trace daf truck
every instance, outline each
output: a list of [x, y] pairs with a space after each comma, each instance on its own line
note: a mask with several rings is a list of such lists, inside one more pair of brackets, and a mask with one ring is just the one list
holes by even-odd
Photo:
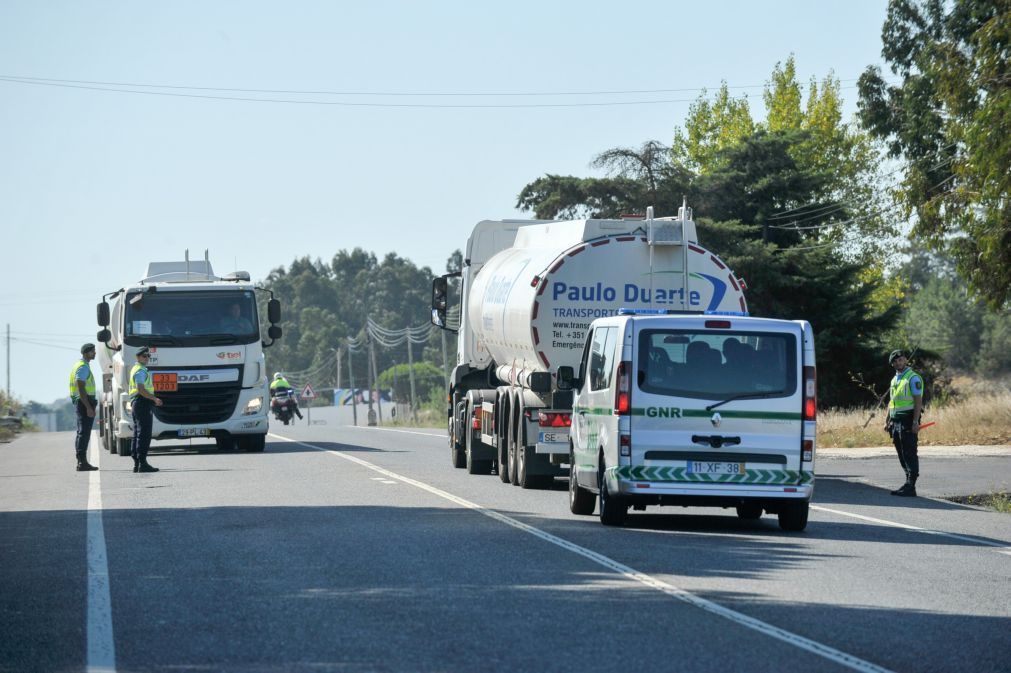
[[[127, 378], [136, 361], [136, 352], [146, 346], [151, 353], [148, 367], [155, 393], [164, 403], [154, 408], [152, 440], [213, 439], [220, 448], [236, 448], [251, 452], [264, 451], [269, 411], [268, 379], [263, 351], [282, 335], [279, 303], [271, 291], [255, 287], [247, 273], [238, 271], [221, 277], [215, 274], [205, 252], [205, 259], [150, 263], [145, 274], [138, 282], [107, 294], [97, 306], [100, 345], [96, 356], [101, 374], [99, 429], [104, 448], [120, 455], [130, 455], [133, 430]], [[266, 340], [262, 337], [257, 305], [257, 291], [271, 292], [266, 304], [268, 322]]]
[[570, 460], [569, 432], [572, 421], [573, 392], [570, 379], [558, 381], [559, 367], [578, 368], [592, 319], [616, 315], [620, 309], [660, 309], [694, 313], [747, 312], [743, 284], [719, 257], [699, 244], [690, 208], [682, 205], [676, 217], [653, 218], [651, 207], [643, 219], [528, 220], [483, 221], [477, 224], [467, 242], [462, 271], [433, 279], [432, 323], [448, 330], [450, 279], [458, 275], [460, 302], [457, 363], [450, 376], [447, 399], [448, 434], [452, 465], [474, 474], [489, 474], [494, 468], [502, 481], [528, 488], [548, 488], [555, 477], [565, 475]]

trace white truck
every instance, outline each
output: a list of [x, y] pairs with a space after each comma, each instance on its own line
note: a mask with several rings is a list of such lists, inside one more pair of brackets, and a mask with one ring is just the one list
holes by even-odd
[[[269, 395], [263, 349], [281, 337], [279, 301], [272, 297], [266, 302], [269, 326], [267, 333], [270, 342], [261, 339], [255, 287], [246, 271], [219, 277], [214, 274], [209, 259], [189, 261], [188, 250], [184, 262], [151, 262], [144, 277], [136, 283], [103, 296], [97, 307], [100, 345], [97, 356], [101, 376], [99, 430], [104, 448], [120, 455], [130, 455], [133, 430], [127, 378], [141, 346], [150, 348], [149, 368], [155, 393], [164, 403], [154, 409], [152, 439], [164, 440], [213, 438], [220, 448], [237, 448], [252, 452], [263, 451], [268, 427]], [[109, 299], [115, 300], [110, 311]]]
[[449, 277], [461, 276], [461, 305], [457, 364], [451, 374], [448, 393], [448, 428], [452, 464], [474, 474], [489, 474], [495, 467], [501, 480], [528, 488], [545, 488], [568, 466], [573, 393], [569, 382], [557, 380], [558, 367], [578, 368], [591, 320], [617, 314], [620, 308], [650, 308], [689, 312], [747, 312], [742, 283], [716, 255], [699, 245], [690, 209], [683, 205], [677, 217], [653, 219], [651, 207], [645, 219], [550, 221], [482, 221], [476, 225], [468, 241], [462, 270], [433, 280], [432, 322], [447, 330]]

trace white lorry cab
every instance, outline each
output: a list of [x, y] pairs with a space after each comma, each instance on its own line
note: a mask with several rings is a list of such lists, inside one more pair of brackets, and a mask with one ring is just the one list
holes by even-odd
[[578, 369], [560, 368], [559, 377], [574, 388], [573, 415], [570, 431], [570, 511], [579, 514], [592, 514], [599, 494], [599, 517], [604, 525], [622, 525], [630, 508], [642, 510], [651, 505], [734, 507], [741, 519], [758, 519], [764, 512], [777, 514], [781, 529], [799, 532], [806, 527], [815, 478], [816, 371], [814, 338], [809, 322], [757, 318], [731, 314], [674, 315], [662, 310], [623, 310], [614, 316], [592, 321]]

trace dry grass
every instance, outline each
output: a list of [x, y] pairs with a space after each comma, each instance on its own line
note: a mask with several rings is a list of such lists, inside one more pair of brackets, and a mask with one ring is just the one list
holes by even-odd
[[[972, 394], [960, 400], [941, 407], [933, 406], [924, 412], [922, 423], [936, 422], [934, 426], [921, 430], [920, 445], [982, 445], [1011, 443], [1011, 393], [1003, 391], [995, 394]], [[830, 410], [818, 413], [818, 446], [848, 448], [890, 445], [890, 439], [883, 429], [886, 410], [880, 409], [875, 412], [868, 410]]]

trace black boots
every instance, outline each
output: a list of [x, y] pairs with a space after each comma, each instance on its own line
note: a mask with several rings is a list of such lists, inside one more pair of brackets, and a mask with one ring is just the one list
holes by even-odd
[[134, 473], [148, 473], [157, 472], [160, 470], [152, 466], [146, 461], [146, 458], [139, 460], [135, 460], [133, 470]]
[[82, 452], [78, 452], [76, 455], [77, 461], [76, 467], [76, 471], [94, 471], [99, 469], [92, 465], [87, 461], [86, 454]]
[[907, 480], [905, 484], [897, 490], [891, 491], [891, 495], [906, 497], [916, 497], [917, 495], [915, 485], [918, 475], [913, 475], [911, 474], [907, 476]]

